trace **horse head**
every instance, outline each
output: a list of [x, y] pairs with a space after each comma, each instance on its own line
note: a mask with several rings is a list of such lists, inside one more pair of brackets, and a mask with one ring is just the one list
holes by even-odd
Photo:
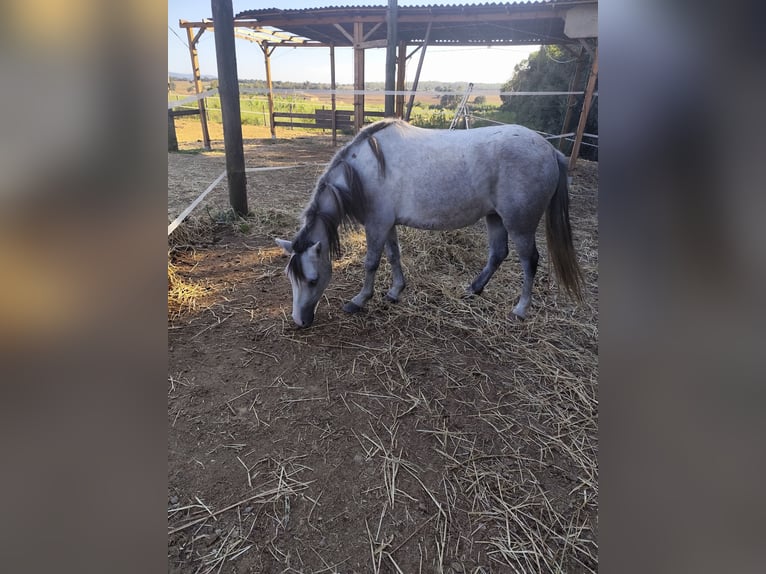
[[315, 311], [321, 297], [331, 279], [332, 269], [329, 249], [320, 242], [316, 242], [301, 249], [293, 242], [282, 239], [275, 239], [276, 243], [291, 257], [285, 270], [292, 286], [293, 302], [292, 318], [298, 327], [307, 327], [311, 325], [314, 319]]

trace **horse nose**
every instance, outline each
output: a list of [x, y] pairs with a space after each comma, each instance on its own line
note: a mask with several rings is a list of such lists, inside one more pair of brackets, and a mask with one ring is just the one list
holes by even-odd
[[303, 328], [310, 326], [313, 322], [314, 318], [314, 311], [313, 307], [305, 307], [293, 312], [292, 316], [295, 323], [298, 327]]

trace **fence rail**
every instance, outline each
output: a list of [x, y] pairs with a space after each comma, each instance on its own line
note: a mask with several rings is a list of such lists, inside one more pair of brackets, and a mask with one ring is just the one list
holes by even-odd
[[[324, 109], [317, 109], [312, 113], [274, 112], [272, 121], [274, 126], [298, 128], [327, 129], [332, 129], [333, 125], [333, 114], [332, 110]], [[353, 129], [354, 125], [353, 120], [353, 110], [335, 110], [335, 127], [342, 130], [349, 129]], [[365, 111], [365, 117], [380, 118], [384, 117], [384, 112], [378, 111]], [[314, 120], [310, 122], [293, 120]], [[287, 121], [280, 120], [279, 118], [287, 119]]]

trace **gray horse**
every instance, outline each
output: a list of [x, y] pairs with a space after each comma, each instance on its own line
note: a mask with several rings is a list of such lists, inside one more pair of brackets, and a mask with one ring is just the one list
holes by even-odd
[[536, 228], [547, 207], [546, 235], [553, 266], [560, 281], [572, 297], [581, 301], [582, 274], [575, 256], [569, 220], [566, 158], [538, 134], [517, 124], [455, 131], [420, 129], [399, 120], [386, 119], [367, 127], [337, 153], [318, 181], [303, 215], [304, 224], [292, 241], [275, 239], [291, 257], [285, 270], [293, 287], [293, 321], [302, 328], [312, 324], [316, 307], [332, 276], [331, 258], [340, 255], [339, 225], [348, 221], [364, 225], [366, 235], [365, 280], [361, 291], [342, 307], [349, 313], [360, 311], [373, 294], [374, 280], [384, 246], [392, 270], [393, 284], [385, 297], [395, 303], [406, 285], [401, 267], [396, 225], [433, 230], [445, 230], [466, 227], [485, 217], [489, 242], [489, 256], [487, 264], [467, 289], [468, 295], [479, 295], [508, 253], [508, 235], [514, 243], [523, 269], [522, 294], [512, 313], [518, 318], [525, 319], [539, 258], [535, 240]]

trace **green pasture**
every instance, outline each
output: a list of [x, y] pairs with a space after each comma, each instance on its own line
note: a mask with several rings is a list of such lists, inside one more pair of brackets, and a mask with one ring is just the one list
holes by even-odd
[[[413, 107], [410, 120], [412, 124], [421, 127], [443, 129], [449, 127], [455, 114], [455, 110], [426, 104], [416, 101]], [[240, 96], [240, 106], [243, 125], [269, 126], [268, 100], [264, 95], [245, 95]], [[330, 104], [326, 102], [314, 101], [298, 96], [294, 97], [274, 96], [274, 112], [312, 114], [318, 109], [330, 109]], [[473, 105], [469, 103], [469, 112], [474, 116], [485, 117], [487, 121], [471, 119], [471, 127], [479, 127], [489, 125], [493, 122], [514, 123], [514, 116], [512, 112], [501, 111], [498, 106], [485, 104]], [[222, 122], [219, 96], [204, 98], [209, 122]], [[365, 109], [369, 111], [383, 111], [385, 106], [367, 103]], [[170, 93], [169, 100], [174, 101], [183, 99], [188, 96]], [[307, 119], [293, 119], [294, 124], [313, 123]], [[338, 109], [351, 109], [353, 108], [339, 105]], [[195, 103], [184, 107], [194, 108]]]

